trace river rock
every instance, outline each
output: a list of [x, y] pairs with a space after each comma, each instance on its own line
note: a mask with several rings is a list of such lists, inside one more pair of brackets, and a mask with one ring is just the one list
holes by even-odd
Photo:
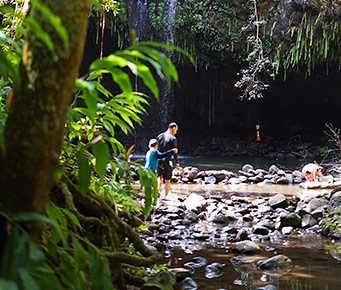
[[239, 178], [233, 177], [229, 179], [228, 184], [241, 184], [243, 181]]
[[261, 221], [256, 225], [260, 227], [265, 227], [270, 230], [275, 230], [275, 225], [273, 221], [269, 219], [265, 219]]
[[177, 281], [181, 281], [186, 278], [191, 276], [191, 271], [189, 269], [181, 268], [172, 268], [168, 270], [170, 272], [175, 275]]
[[199, 268], [204, 266], [207, 265], [207, 261], [206, 258], [202, 257], [198, 256], [200, 257], [194, 257], [188, 262], [184, 264], [184, 266], [192, 268]]
[[305, 214], [302, 219], [302, 228], [308, 228], [313, 226], [319, 222], [313, 217], [309, 214]]
[[249, 236], [248, 238], [248, 233], [245, 229], [241, 229], [237, 232], [236, 239], [237, 241], [241, 241], [248, 240]]
[[287, 271], [291, 269], [293, 265], [292, 260], [286, 256], [282, 255], [278, 255], [271, 258], [265, 260], [261, 260], [257, 262], [257, 267], [262, 270], [265, 271], [277, 272], [282, 271]]
[[197, 179], [198, 174], [200, 170], [198, 168], [194, 167], [185, 167], [183, 173], [183, 177], [188, 178], [188, 179], [191, 183], [196, 177]]
[[291, 182], [289, 176], [281, 176], [280, 178], [276, 180], [276, 183], [279, 184], [288, 184], [292, 182], [292, 179]]
[[284, 227], [288, 226], [292, 226], [292, 227], [296, 228], [301, 226], [302, 219], [301, 218], [298, 214], [294, 213], [290, 213], [286, 215], [283, 215], [281, 218], [281, 228]]
[[299, 201], [296, 206], [295, 213], [296, 213], [302, 217], [309, 212], [306, 211], [306, 203], [302, 201]]
[[205, 201], [205, 199], [204, 197], [200, 195], [195, 193], [191, 193], [186, 199], [183, 203], [187, 210], [201, 210], [202, 207]]
[[282, 234], [285, 235], [290, 235], [292, 233], [293, 229], [293, 227], [291, 226], [286, 226], [282, 228]]
[[213, 263], [211, 264], [206, 266], [205, 271], [205, 277], [209, 279], [218, 277], [222, 276], [222, 271], [225, 266], [224, 264], [217, 263]]
[[249, 172], [254, 171], [254, 167], [253, 166], [249, 164], [245, 164], [245, 166], [244, 164], [241, 170], [241, 171], [249, 173]]
[[216, 178], [212, 175], [213, 176], [209, 176], [205, 177], [204, 181], [205, 179], [205, 184], [213, 184], [217, 183], [217, 182]]
[[217, 183], [218, 183], [222, 181], [226, 178], [225, 172], [222, 170], [214, 170], [213, 173], [214, 178], [215, 176], [216, 182]]
[[341, 205], [341, 192], [336, 192], [330, 199], [328, 207], [329, 210], [334, 210], [338, 209]]
[[317, 209], [320, 208], [324, 207], [328, 202], [326, 199], [318, 198], [312, 198], [308, 203], [305, 209], [308, 212], [306, 213], [310, 213], [310, 214]]
[[263, 226], [257, 225], [255, 225], [252, 230], [253, 230], [253, 233], [259, 235], [267, 235], [269, 233], [269, 229]]
[[270, 197], [269, 201], [269, 205], [274, 209], [279, 208], [285, 208], [287, 205], [287, 201], [286, 197], [282, 194], [277, 194], [274, 196]]
[[228, 224], [230, 222], [229, 218], [225, 215], [221, 213], [217, 214], [213, 219], [213, 223], [222, 224]]
[[262, 286], [257, 288], [257, 290], [275, 290], [277, 289], [275, 285], [269, 284], [268, 285]]
[[198, 285], [197, 284], [191, 277], [188, 277], [186, 278], [182, 281], [181, 281], [180, 285], [181, 283], [181, 289], [184, 290], [196, 290], [198, 289]]
[[233, 252], [236, 252], [241, 254], [252, 255], [256, 254], [261, 252], [261, 248], [254, 242], [249, 240], [244, 240], [246, 241], [235, 242], [237, 243], [232, 244], [231, 248]]
[[277, 174], [279, 170], [279, 168], [275, 165], [271, 165], [268, 172], [273, 175], [273, 174]]

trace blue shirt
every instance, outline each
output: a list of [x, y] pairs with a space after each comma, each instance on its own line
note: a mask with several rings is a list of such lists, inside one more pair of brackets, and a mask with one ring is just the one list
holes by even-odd
[[145, 165], [144, 167], [152, 170], [153, 173], [156, 174], [156, 170], [158, 165], [158, 159], [164, 158], [173, 154], [174, 152], [173, 150], [169, 150], [165, 152], [161, 153], [160, 151], [154, 149], [150, 149], [146, 154], [145, 161]]

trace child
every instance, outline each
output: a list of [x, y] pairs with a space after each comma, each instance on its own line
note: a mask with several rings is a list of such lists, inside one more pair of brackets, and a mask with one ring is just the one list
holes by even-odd
[[165, 152], [162, 153], [156, 149], [158, 149], [158, 141], [155, 139], [151, 139], [149, 142], [149, 146], [148, 146], [150, 150], [146, 153], [145, 161], [145, 165], [144, 167], [152, 170], [152, 171], [156, 176], [156, 169], [158, 165], [158, 159], [164, 158], [170, 155], [178, 153], [178, 149], [174, 148]]

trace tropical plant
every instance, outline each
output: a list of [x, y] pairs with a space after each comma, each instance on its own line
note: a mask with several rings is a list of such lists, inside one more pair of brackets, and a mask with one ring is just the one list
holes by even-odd
[[[85, 36], [87, 1], [80, 0], [68, 5], [63, 0], [57, 1], [32, 1], [31, 21], [24, 19], [24, 23], [30, 23], [26, 34], [27, 42], [22, 54], [20, 77], [15, 84], [11, 67], [16, 67], [14, 63], [6, 62], [2, 65], [3, 80], [13, 84], [14, 96], [2, 136], [4, 141], [0, 156], [0, 160], [3, 170], [0, 180], [1, 202], [1, 262], [0, 287], [26, 288], [77, 289], [91, 288], [98, 289], [124, 288], [126, 278], [123, 274], [127, 268], [153, 265], [161, 256], [147, 247], [132, 227], [138, 227], [142, 222], [131, 208], [119, 206], [117, 195], [132, 201], [136, 192], [131, 184], [130, 161], [131, 148], [124, 152], [123, 146], [116, 138], [117, 129], [127, 133], [132, 130], [135, 122], [141, 122], [140, 116], [148, 103], [146, 96], [133, 91], [130, 81], [130, 73], [139, 76], [157, 99], [158, 89], [149, 64], [158, 76], [165, 79], [168, 84], [177, 79], [177, 73], [172, 63], [158, 48], [168, 49], [172, 47], [154, 43], [142, 43], [93, 62], [88, 75], [75, 80]], [[149, 214], [152, 203], [156, 201], [156, 177], [149, 171], [139, 168], [138, 173], [145, 191], [145, 217]], [[115, 95], [101, 84], [107, 74], [122, 92]], [[130, 244], [134, 245], [135, 251], [132, 255], [127, 250]], [[62, 139], [64, 143], [59, 159], [58, 155]], [[69, 99], [74, 89], [72, 104], [69, 108]], [[44, 214], [47, 200], [51, 199], [46, 208], [47, 218]], [[10, 54], [7, 49], [4, 53], [5, 59]], [[46, 34], [40, 36], [42, 26]], [[41, 249], [37, 247], [34, 242], [40, 242]], [[78, 10], [82, 12], [75, 17]]]

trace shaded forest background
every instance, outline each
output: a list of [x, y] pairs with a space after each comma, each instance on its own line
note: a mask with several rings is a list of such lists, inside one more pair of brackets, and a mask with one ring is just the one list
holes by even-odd
[[[331, 34], [324, 24], [340, 23], [340, 3], [333, 1], [329, 4], [324, 1], [257, 1], [261, 35], [265, 55], [272, 61], [276, 61], [277, 47], [286, 47], [286, 51], [281, 52], [281, 62], [275, 78], [263, 73], [261, 79], [270, 85], [261, 99], [240, 100], [241, 90], [234, 86], [241, 77], [237, 73], [249, 66], [247, 56], [252, 50], [247, 43], [247, 37], [255, 33], [252, 5], [253, 1], [195, 1], [195, 5], [188, 1], [178, 2], [172, 42], [190, 52], [198, 60], [196, 68], [176, 56], [172, 56], [179, 73], [179, 84], [174, 86], [172, 91], [162, 93], [162, 84], [160, 91], [161, 104], [153, 100], [142, 125], [137, 127], [133, 135], [125, 139], [128, 146], [136, 142], [138, 151], [145, 151], [146, 141], [165, 129], [169, 121], [176, 121], [179, 125], [178, 139], [186, 151], [190, 152], [193, 144], [210, 143], [213, 139], [221, 138], [231, 142], [247, 142], [254, 141], [256, 137], [255, 125], [260, 124], [262, 140], [272, 142], [285, 142], [292, 139], [320, 144], [327, 141], [325, 123], [331, 123], [340, 128], [339, 108], [341, 104], [340, 37], [340, 32], [334, 29], [335, 37], [329, 40], [328, 52], [324, 58], [318, 55], [320, 48], [315, 48], [325, 36]], [[120, 6], [120, 13], [104, 31], [104, 41], [101, 49], [101, 28], [95, 15], [90, 19], [88, 34], [82, 68], [85, 69], [90, 61], [98, 56], [102, 50], [105, 55], [127, 45], [129, 37], [123, 37], [131, 27], [141, 24], [141, 19], [137, 20], [139, 2], [149, 13], [143, 23], [145, 28], [138, 27], [143, 38], [164, 41], [162, 33], [168, 32], [167, 7], [173, 1], [164, 1], [162, 5], [157, 1], [126, 1], [125, 6]], [[304, 33], [308, 35], [311, 22], [315, 23], [316, 29], [310, 49], [315, 56], [314, 63], [308, 67], [308, 60], [302, 58], [285, 63], [288, 52], [296, 45], [300, 26]], [[300, 24], [305, 16], [308, 20], [306, 26]], [[141, 85], [137, 84], [138, 89], [147, 92]], [[188, 12], [191, 7], [191, 14], [186, 16]]]

